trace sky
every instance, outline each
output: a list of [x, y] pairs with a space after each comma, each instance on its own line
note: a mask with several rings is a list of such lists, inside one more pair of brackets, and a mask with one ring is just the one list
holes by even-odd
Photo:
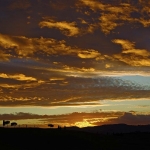
[[8, 120], [17, 122], [20, 126], [26, 125], [33, 126], [46, 127], [49, 123], [62, 126], [75, 126], [82, 127], [122, 123], [136, 125], [150, 124], [150, 33], [150, 0], [49, 0], [0, 0], [0, 120], [2, 126], [2, 120]]

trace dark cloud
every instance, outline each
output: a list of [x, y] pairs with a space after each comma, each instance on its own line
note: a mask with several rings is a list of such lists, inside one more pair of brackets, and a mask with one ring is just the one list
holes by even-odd
[[150, 115], [148, 114], [144, 115], [146, 114], [135, 114], [128, 112], [129, 113], [124, 113], [124, 115], [120, 117], [119, 117], [116, 119], [110, 121], [110, 123], [123, 123], [131, 125], [145, 125], [149, 124], [150, 120]]
[[30, 6], [31, 8], [31, 4], [29, 0], [23, 1], [24, 0], [20, 0], [16, 1], [18, 0], [13, 0], [11, 4], [9, 5], [9, 9], [12, 10], [21, 9], [25, 9], [25, 10], [29, 8]]

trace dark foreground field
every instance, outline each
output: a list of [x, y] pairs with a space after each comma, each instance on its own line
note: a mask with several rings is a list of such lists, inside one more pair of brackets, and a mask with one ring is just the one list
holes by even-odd
[[104, 134], [92, 133], [80, 131], [67, 130], [61, 129], [62, 130], [56, 129], [50, 129], [30, 128], [0, 128], [0, 150], [55, 150], [59, 149], [68, 150], [130, 150], [134, 149], [149, 150], [150, 148], [150, 133], [148, 132], [143, 132], [125, 133], [119, 134], [121, 133], [113, 134]]

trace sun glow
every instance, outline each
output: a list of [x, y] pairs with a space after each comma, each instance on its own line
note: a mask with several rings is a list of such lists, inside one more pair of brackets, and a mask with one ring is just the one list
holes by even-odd
[[94, 126], [86, 120], [81, 121], [83, 122], [77, 122], [76, 121], [75, 126], [79, 126], [77, 127], [81, 128], [89, 126]]

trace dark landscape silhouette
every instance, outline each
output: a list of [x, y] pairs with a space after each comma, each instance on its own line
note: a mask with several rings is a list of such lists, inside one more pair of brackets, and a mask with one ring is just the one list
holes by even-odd
[[19, 128], [19, 125], [14, 128], [5, 127], [5, 126], [0, 128], [0, 149], [7, 150], [23, 150], [52, 149], [52, 147], [54, 147], [53, 149], [58, 149], [60, 148], [66, 150], [85, 150], [83, 149], [90, 150], [115, 150], [138, 149], [149, 149], [150, 145], [150, 125], [140, 125], [136, 126], [132, 125], [120, 124], [106, 125], [91, 127], [77, 128], [79, 127], [60, 127], [59, 124], [57, 128], [53, 128], [53, 124], [48, 124], [48, 128], [24, 127]]

